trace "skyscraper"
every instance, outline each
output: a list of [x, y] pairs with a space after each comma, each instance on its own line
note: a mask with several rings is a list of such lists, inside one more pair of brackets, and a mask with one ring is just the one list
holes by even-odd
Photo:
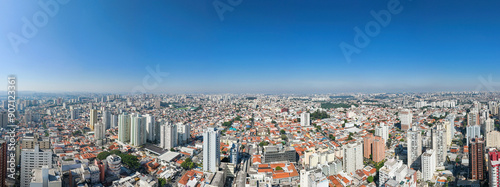
[[151, 142], [154, 142], [156, 138], [155, 134], [155, 130], [156, 124], [155, 117], [149, 114], [147, 114], [145, 115], [146, 121], [146, 128], [147, 140]]
[[131, 117], [131, 128], [130, 139], [131, 144], [135, 146], [139, 146], [145, 144], [146, 142], [146, 118], [138, 114], [133, 114]]
[[372, 146], [374, 139], [373, 135], [371, 134], [368, 135], [363, 138], [363, 150], [364, 158], [365, 158], [369, 159], [371, 154], [373, 157], [372, 152]]
[[131, 120], [130, 115], [129, 115], [126, 113], [122, 113], [118, 118], [118, 140], [122, 142], [129, 142], [130, 140], [130, 136]]
[[446, 132], [446, 145], [451, 145], [454, 134], [453, 136], [453, 128], [454, 128], [453, 124], [454, 122], [447, 119], [446, 118], [443, 124], [444, 127]]
[[97, 117], [97, 110], [93, 109], [90, 109], [90, 113], [89, 116], [90, 120], [89, 123], [89, 127], [92, 131], [94, 130], [94, 126], [97, 122], [98, 118]]
[[115, 128], [118, 127], [118, 115], [112, 114], [111, 117], [111, 125], [110, 123], [111, 127], [111, 128]]
[[356, 170], [361, 169], [364, 167], [363, 162], [363, 148], [361, 143], [357, 142], [351, 142], [353, 143], [346, 144], [344, 147], [344, 154], [343, 161], [344, 171], [348, 173], [354, 173]]
[[470, 143], [469, 154], [469, 175], [470, 179], [477, 180], [484, 180], [485, 178], [484, 171], [485, 173], [485, 161], [484, 157], [485, 153], [484, 152], [485, 142], [483, 138], [472, 138]]
[[301, 113], [301, 126], [310, 126], [310, 115], [309, 113], [304, 111], [304, 112]]
[[161, 126], [160, 127], [162, 136], [161, 134], [160, 146], [163, 148], [168, 150], [173, 148], [177, 146], [178, 141], [177, 126], [168, 122], [164, 122], [166, 123]]
[[7, 127], [8, 123], [8, 115], [7, 111], [3, 111], [1, 112], [0, 113], [0, 128], [4, 128], [5, 129]]
[[413, 117], [412, 113], [409, 109], [405, 109], [401, 111], [400, 110], [399, 117], [401, 124], [401, 130], [405, 131], [406, 130], [410, 129], [410, 128], [412, 125], [412, 117]]
[[73, 120], [78, 119], [79, 115], [79, 113], [78, 109], [71, 109], [70, 112], [70, 118]]
[[490, 101], [489, 104], [489, 110], [490, 110], [492, 115], [498, 115], [498, 111], [499, 107], [497, 102], [493, 101]]
[[434, 150], [430, 149], [423, 154], [422, 155], [421, 159], [422, 169], [422, 178], [424, 181], [428, 181], [432, 179], [433, 173], [435, 172], [436, 168], [436, 155]]
[[216, 128], [210, 127], [212, 128], [208, 128], [203, 131], [203, 170], [205, 171], [214, 172], [218, 171], [218, 168], [220, 164], [220, 133]]
[[481, 129], [482, 134], [485, 135], [489, 132], [493, 131], [494, 129], [494, 121], [493, 119], [488, 117], [482, 124]]
[[377, 163], [380, 162], [385, 159], [385, 143], [382, 137], [377, 136], [376, 135], [372, 145], [372, 160]]
[[419, 168], [419, 164], [418, 161], [420, 161], [419, 158], [422, 153], [422, 140], [420, 132], [416, 131], [416, 128], [412, 130], [407, 132], [407, 139], [408, 143], [407, 144], [407, 163], [410, 168]]

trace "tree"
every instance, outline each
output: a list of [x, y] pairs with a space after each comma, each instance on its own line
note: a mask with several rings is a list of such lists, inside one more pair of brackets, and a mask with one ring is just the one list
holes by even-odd
[[280, 134], [286, 134], [286, 131], [283, 129], [281, 129], [280, 132]]
[[274, 169], [278, 171], [279, 170], [284, 170], [279, 166], [278, 166]]
[[162, 178], [160, 178], [158, 179], [159, 185], [161, 187], [162, 187], [166, 185], [167, 183], [166, 179]]
[[173, 152], [176, 150], [173, 148], [171, 148], [170, 151]]
[[335, 136], [333, 134], [329, 134], [329, 138], [332, 140], [335, 140]]
[[109, 152], [105, 151], [102, 152], [97, 155], [97, 158], [100, 160], [104, 160], [111, 154]]
[[372, 183], [374, 180], [373, 176], [369, 176], [367, 179], [368, 183]]

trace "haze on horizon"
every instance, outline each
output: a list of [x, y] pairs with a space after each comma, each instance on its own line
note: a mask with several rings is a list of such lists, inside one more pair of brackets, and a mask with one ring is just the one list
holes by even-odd
[[[222, 20], [211, 1], [198, 2], [193, 0], [176, 1], [125, 2], [116, 0], [104, 1], [70, 1], [65, 4], [58, 4], [58, 9], [47, 16], [47, 22], [36, 27], [28, 36], [22, 31], [26, 24], [33, 24], [33, 16], [45, 9], [36, 1], [22, 1], [6, 0], [0, 8], [0, 49], [1, 63], [0, 73], [5, 81], [10, 74], [17, 75], [19, 91], [62, 92], [130, 92], [140, 86], [150, 93], [326, 93], [353, 92], [417, 92], [440, 91], [493, 91], [489, 88], [500, 89], [500, 78], [495, 74], [500, 68], [498, 56], [500, 49], [499, 21], [500, 13], [495, 9], [500, 5], [499, 1], [437, 1], [409, 0], [365, 1], [357, 0], [331, 2], [244, 0], [240, 4], [230, 5], [224, 0], [219, 0], [233, 9], [223, 13]], [[353, 53], [348, 60], [339, 46], [342, 42], [355, 46], [356, 26], [364, 31], [367, 24], [376, 20], [370, 11], [377, 13], [388, 9], [388, 4], [399, 2], [399, 12], [391, 15], [390, 21], [371, 37], [367, 45], [359, 48], [359, 53]], [[15, 34], [27, 40], [14, 47], [11, 39]], [[163, 73], [160, 78], [151, 74], [156, 68]]]

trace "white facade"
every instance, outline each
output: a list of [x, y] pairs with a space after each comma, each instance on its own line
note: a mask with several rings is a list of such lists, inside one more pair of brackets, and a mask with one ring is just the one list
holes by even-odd
[[477, 136], [477, 138], [481, 137], [480, 126], [478, 125], [469, 125], [469, 127], [468, 125], [466, 129], [467, 141], [467, 146], [468, 146], [470, 141], [472, 138], [476, 138]]
[[115, 176], [120, 176], [121, 166], [122, 166], [121, 161], [121, 157], [114, 154], [110, 155], [106, 158], [106, 159], [108, 166], [107, 171], [110, 175]]
[[389, 133], [389, 129], [388, 126], [385, 125], [385, 123], [380, 123], [380, 126], [377, 126], [375, 129], [375, 135], [378, 136], [382, 137], [384, 140], [384, 144], [385, 144], [389, 137], [388, 138]]
[[126, 114], [128, 113], [124, 113], [118, 116], [118, 131], [119, 133], [118, 140], [125, 143], [130, 141], [130, 136], [131, 120], [130, 115]]
[[413, 131], [408, 131], [407, 136], [407, 163], [410, 168], [412, 168], [414, 163], [422, 153], [422, 140], [421, 135], [419, 131], [415, 131], [411, 130]]
[[156, 124], [155, 117], [149, 114], [144, 115], [144, 116], [146, 119], [146, 128], [147, 140], [152, 142], [156, 140], [155, 131]]
[[160, 126], [161, 135], [160, 142], [160, 147], [163, 147], [161, 148], [169, 150], [172, 148], [176, 147], [178, 138], [177, 137], [177, 129], [176, 125], [166, 122], [166, 123]]
[[138, 114], [134, 115], [132, 115], [131, 120], [131, 135], [130, 133], [131, 139], [131, 144], [135, 146], [139, 146], [145, 144], [146, 142], [146, 118]]
[[31, 180], [32, 171], [33, 169], [42, 168], [42, 166], [51, 166], [52, 162], [52, 153], [50, 150], [44, 151], [45, 150], [40, 150], [38, 145], [35, 145], [35, 149], [26, 149], [21, 151], [21, 169], [20, 173], [21, 183], [21, 187], [29, 187]]
[[101, 122], [99, 122], [95, 124], [94, 129], [94, 136], [96, 140], [104, 139], [105, 137], [105, 128], [103, 123]]
[[356, 170], [361, 169], [364, 167], [363, 162], [363, 146], [360, 142], [356, 142], [354, 143], [350, 143], [344, 146], [344, 154], [343, 161], [344, 171], [347, 173], [354, 173]]
[[302, 112], [301, 115], [301, 119], [300, 117], [301, 122], [301, 126], [310, 126], [310, 114], [306, 112]]
[[190, 136], [190, 125], [188, 124], [178, 124], [177, 126], [178, 140], [178, 144], [180, 145], [184, 145], [188, 143]]
[[436, 167], [440, 166], [444, 166], [445, 161], [446, 163], [447, 152], [448, 148], [447, 150], [446, 131], [443, 129], [439, 129], [440, 125], [438, 125], [438, 130], [433, 129], [432, 134], [432, 144], [433, 144], [432, 148], [435, 152], [436, 162]]
[[399, 114], [399, 118], [402, 126], [404, 125], [411, 126], [412, 124], [412, 112], [410, 110], [406, 109], [402, 111]]
[[436, 155], [434, 150], [430, 149], [431, 150], [427, 150], [423, 155], [422, 153], [422, 162], [421, 160], [422, 166], [422, 177], [423, 181], [427, 181], [431, 180], [433, 175], [436, 170]]
[[204, 171], [215, 172], [217, 171], [220, 164], [220, 132], [215, 128], [208, 128], [203, 131], [203, 169]]
[[112, 117], [110, 112], [105, 110], [106, 111], [103, 111], [102, 121], [104, 125], [104, 130], [110, 129], [111, 127], [111, 117]]
[[450, 123], [450, 120], [446, 119], [443, 124], [444, 127], [446, 131], [446, 143], [448, 146], [452, 144], [452, 140], [454, 136], [452, 133], [452, 128], [454, 128], [453, 123], [455, 122], [451, 121]]

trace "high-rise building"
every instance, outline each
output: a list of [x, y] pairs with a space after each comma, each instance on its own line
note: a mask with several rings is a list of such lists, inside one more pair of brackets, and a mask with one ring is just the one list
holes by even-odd
[[310, 126], [310, 114], [307, 112], [302, 112], [301, 115], [301, 126]]
[[1, 112], [0, 113], [0, 128], [4, 128], [5, 129], [7, 127], [8, 123], [8, 115], [7, 111], [3, 111]]
[[4, 187], [5, 185], [6, 180], [7, 176], [7, 167], [8, 169], [7, 162], [8, 158], [7, 151], [8, 147], [7, 146], [8, 143], [5, 141], [0, 139], [0, 177], [0, 187]]
[[499, 108], [498, 103], [494, 101], [490, 101], [489, 104], [489, 110], [490, 110], [492, 115], [496, 115], [500, 114], [497, 112], [500, 110], [498, 110]]
[[95, 139], [100, 140], [100, 139], [104, 139], [105, 137], [105, 128], [103, 123], [101, 122], [97, 122], [94, 127], [94, 135]]
[[385, 159], [385, 144], [383, 138], [376, 135], [372, 145], [372, 160], [377, 163], [380, 162]]
[[372, 146], [374, 139], [373, 135], [371, 133], [363, 138], [363, 152], [364, 158], [370, 159], [370, 156], [374, 156], [372, 154]]
[[494, 130], [494, 121], [493, 119], [488, 117], [487, 119], [483, 121], [481, 128], [481, 130], [482, 134], [486, 135], [489, 131], [490, 132]]
[[147, 140], [151, 142], [154, 142], [156, 137], [155, 134], [155, 128], [156, 124], [155, 117], [153, 115], [147, 114], [145, 115], [146, 121], [146, 128]]
[[492, 131], [486, 134], [486, 146], [489, 147], [495, 147], [500, 148], [500, 131]]
[[454, 128], [453, 124], [454, 122], [447, 119], [445, 119], [443, 125], [445, 129], [446, 133], [446, 143], [449, 147], [452, 143], [453, 136], [452, 132], [453, 127]]
[[220, 133], [218, 129], [214, 128], [208, 128], [203, 131], [203, 170], [205, 171], [214, 172], [218, 171], [218, 168], [220, 164]]
[[121, 161], [121, 157], [117, 155], [113, 154], [111, 155], [109, 155], [106, 159], [108, 165], [108, 169], [107, 170], [110, 175], [118, 177], [120, 176], [121, 166], [122, 166]]
[[467, 124], [468, 126], [472, 126], [476, 125], [478, 126], [480, 125], [480, 121], [479, 110], [475, 108], [473, 109], [468, 113], [467, 118]]
[[401, 130], [405, 131], [406, 130], [410, 129], [410, 128], [412, 125], [412, 117], [413, 117], [412, 113], [409, 109], [405, 109], [401, 111], [400, 110], [399, 117], [401, 124]]
[[188, 124], [178, 124], [177, 126], [178, 140], [178, 144], [180, 145], [184, 145], [188, 143], [189, 142], [190, 134], [190, 125]]
[[470, 140], [469, 153], [469, 175], [470, 179], [477, 180], [484, 180], [485, 178], [485, 166], [486, 168], [484, 154], [485, 142], [483, 138], [473, 138]]
[[32, 175], [30, 183], [30, 187], [51, 187], [62, 186], [62, 183], [61, 176], [57, 175], [58, 172], [57, 169], [52, 168], [50, 170], [48, 166], [42, 166], [42, 168], [34, 168], [32, 171]]
[[499, 187], [500, 185], [500, 152], [499, 152], [495, 149], [490, 149], [489, 153], [488, 154], [488, 162], [489, 182], [489, 186], [492, 187]]
[[21, 164], [20, 177], [21, 187], [27, 187], [31, 186], [29, 185], [31, 181], [32, 169], [41, 168], [43, 167], [41, 166], [51, 166], [52, 157], [52, 153], [49, 149], [45, 151], [40, 149], [39, 148], [37, 144], [34, 149], [23, 149], [21, 152]]
[[130, 141], [133, 146], [138, 146], [142, 145], [146, 143], [146, 118], [138, 114], [133, 114], [131, 117], [131, 126]]
[[90, 109], [90, 113], [89, 116], [90, 120], [89, 123], [89, 127], [92, 131], [94, 130], [94, 126], [97, 122], [98, 119], [97, 114], [97, 110], [93, 109]]
[[478, 138], [481, 137], [480, 126], [478, 125], [469, 125], [468, 127], [467, 125], [466, 131], [467, 145], [469, 145], [470, 140], [474, 138]]
[[422, 177], [423, 181], [428, 181], [432, 179], [433, 174], [436, 170], [436, 155], [434, 150], [430, 149], [423, 153], [421, 159]]
[[118, 126], [118, 115], [112, 114], [111, 117], [111, 128], [117, 128]]
[[79, 110], [77, 109], [71, 109], [70, 112], [70, 118], [73, 120], [75, 120], [79, 118]]
[[118, 140], [122, 142], [129, 142], [130, 140], [131, 120], [130, 115], [129, 115], [126, 113], [122, 113], [118, 118]]
[[233, 143], [230, 150], [230, 162], [234, 164], [238, 164], [239, 162], [239, 144], [235, 143]]
[[432, 149], [433, 149], [435, 153], [436, 167], [444, 166], [444, 164], [446, 161], [447, 153], [447, 149], [446, 131], [441, 125], [437, 125], [437, 129], [432, 129]]
[[380, 125], [375, 128], [375, 135], [383, 138], [384, 142], [384, 143], [388, 140], [389, 130], [388, 126], [385, 125], [385, 123], [380, 123]]
[[163, 149], [165, 149], [169, 150], [177, 146], [178, 140], [177, 126], [168, 122], [164, 122], [166, 123], [161, 126], [160, 125], [161, 132], [160, 145]]
[[416, 128], [412, 130], [407, 132], [407, 163], [410, 168], [419, 168], [419, 164], [418, 162], [420, 161], [419, 157], [421, 156], [422, 152], [422, 140], [420, 132], [416, 131]]
[[112, 117], [110, 112], [106, 110], [103, 111], [102, 119], [104, 130], [110, 129], [111, 127], [111, 117]]
[[344, 167], [344, 171], [348, 173], [354, 173], [356, 170], [361, 169], [364, 167], [363, 162], [363, 148], [361, 143], [357, 142], [351, 142], [353, 143], [346, 144], [344, 147], [344, 155], [343, 159]]

